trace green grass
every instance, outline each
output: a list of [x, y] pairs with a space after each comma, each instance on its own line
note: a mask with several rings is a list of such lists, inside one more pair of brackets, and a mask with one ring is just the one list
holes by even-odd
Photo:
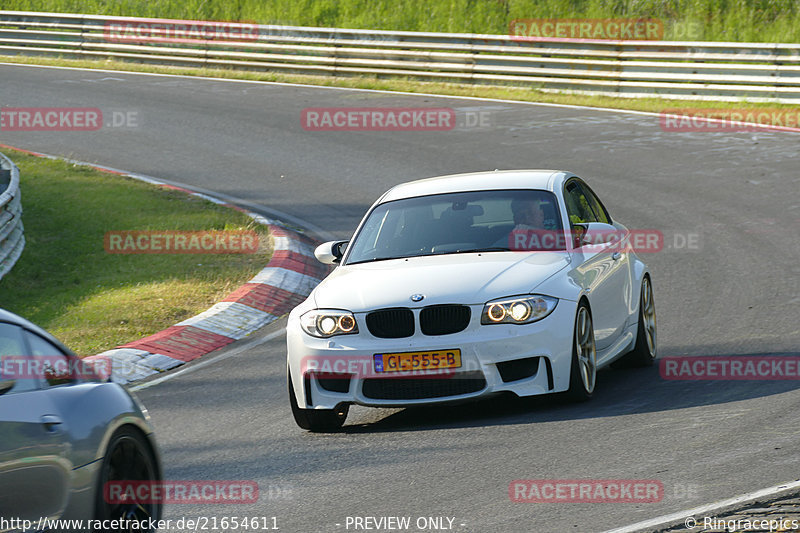
[[[18, 263], [0, 282], [0, 305], [44, 327], [81, 355], [97, 353], [156, 332], [205, 310], [251, 277], [267, 264], [270, 254], [268, 231], [242, 213], [175, 191], [171, 191], [81, 166], [29, 156], [10, 150], [3, 150], [20, 168], [26, 247]], [[253, 230], [259, 233], [262, 246], [256, 254], [151, 254], [123, 255], [106, 253], [103, 240], [106, 232], [113, 230]]]
[[578, 18], [651, 17], [663, 20], [666, 39], [772, 42], [800, 42], [800, 17], [796, 0], [114, 0], [4, 0], [3, 9], [208, 20], [251, 21], [259, 23], [396, 30], [506, 34], [511, 20], [525, 18]]

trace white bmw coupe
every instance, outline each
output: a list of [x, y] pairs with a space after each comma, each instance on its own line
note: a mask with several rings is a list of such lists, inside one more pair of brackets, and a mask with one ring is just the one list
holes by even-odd
[[296, 423], [310, 431], [329, 431], [342, 427], [351, 404], [379, 407], [394, 407], [467, 400], [504, 391], [523, 396], [565, 392], [576, 400], [588, 400], [594, 392], [597, 370], [621, 358], [631, 365], [652, 365], [656, 355], [656, 318], [650, 272], [632, 248], [629, 230], [612, 218], [595, 194], [580, 178], [566, 171], [529, 170], [484, 172], [429, 178], [395, 186], [378, 199], [365, 215], [351, 240], [322, 243], [314, 253], [321, 262], [338, 265], [289, 316], [287, 328], [289, 401]]

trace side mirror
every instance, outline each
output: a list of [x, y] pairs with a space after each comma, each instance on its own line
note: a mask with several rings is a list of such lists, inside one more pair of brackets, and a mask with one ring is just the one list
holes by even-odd
[[314, 252], [315, 257], [322, 263], [327, 264], [338, 264], [342, 258], [349, 242], [347, 241], [329, 241], [318, 246]]
[[0, 381], [0, 396], [4, 394], [12, 389], [16, 383], [16, 381], [14, 380], [4, 380]]
[[625, 235], [625, 232], [610, 224], [595, 222], [590, 223], [581, 223], [575, 225], [575, 240], [576, 246], [605, 244], [621, 241]]

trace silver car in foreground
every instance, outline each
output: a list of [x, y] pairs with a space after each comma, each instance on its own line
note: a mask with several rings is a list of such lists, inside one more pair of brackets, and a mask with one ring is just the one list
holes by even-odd
[[147, 412], [137, 399], [120, 385], [92, 378], [79, 358], [47, 332], [19, 316], [0, 309], [0, 532], [45, 529], [62, 531], [70, 528], [44, 521], [66, 519], [101, 520], [113, 531], [122, 520], [137, 520], [141, 523], [160, 519], [161, 507], [160, 503], [108, 503], [103, 490], [109, 481], [159, 483], [162, 478], [159, 454]]

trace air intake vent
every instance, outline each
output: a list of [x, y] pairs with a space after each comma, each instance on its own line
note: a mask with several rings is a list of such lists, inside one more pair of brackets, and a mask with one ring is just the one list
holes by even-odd
[[496, 364], [503, 382], [510, 382], [528, 378], [538, 373], [540, 357], [532, 357], [530, 358], [520, 359], [503, 362]]
[[413, 312], [407, 308], [392, 308], [373, 311], [367, 314], [366, 319], [367, 326], [371, 334], [376, 337], [383, 338], [400, 338], [412, 336], [415, 330]]
[[486, 381], [482, 372], [462, 372], [443, 378], [372, 378], [363, 380], [362, 392], [365, 397], [382, 400], [407, 400], [437, 398], [463, 395], [477, 392], [485, 389]]
[[350, 385], [353, 375], [351, 374], [344, 374], [326, 373], [328, 374], [315, 375], [317, 382], [321, 388], [327, 391], [341, 393], [346, 393], [349, 391]]
[[465, 329], [468, 325], [470, 320], [471, 312], [469, 307], [461, 305], [436, 305], [424, 308], [420, 314], [420, 326], [421, 330], [424, 335], [445, 335], [459, 332]]

